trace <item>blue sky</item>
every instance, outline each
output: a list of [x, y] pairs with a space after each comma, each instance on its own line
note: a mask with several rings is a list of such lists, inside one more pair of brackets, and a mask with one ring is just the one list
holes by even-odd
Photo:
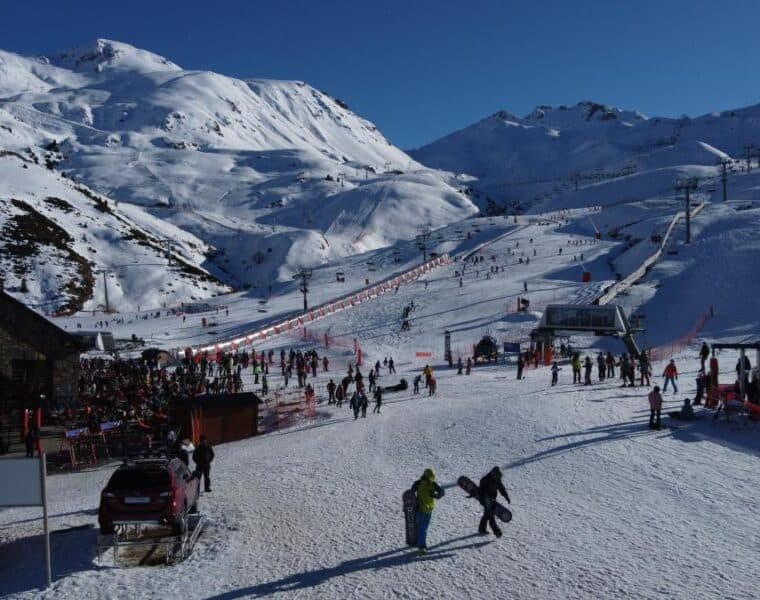
[[394, 144], [412, 149], [503, 109], [522, 116], [540, 104], [570, 104], [587, 99], [661, 116], [696, 115], [760, 102], [758, 86], [760, 1], [734, 0], [726, 3], [698, 0], [627, 1], [555, 0], [512, 1], [386, 0], [382, 2], [313, 0], [257, 1], [227, 0], [142, 1], [38, 0], [31, 2], [4, 0], [0, 5], [0, 48], [24, 54], [48, 54], [104, 36], [154, 51], [189, 69], [208, 69], [234, 76], [303, 80], [345, 101], [359, 114], [375, 122]]

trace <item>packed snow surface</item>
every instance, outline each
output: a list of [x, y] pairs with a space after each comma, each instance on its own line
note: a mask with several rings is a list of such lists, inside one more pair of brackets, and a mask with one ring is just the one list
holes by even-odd
[[[503, 340], [522, 340], [539, 315], [512, 311], [517, 295], [526, 295], [536, 303], [580, 301], [587, 292], [581, 282], [556, 277], [583, 248], [591, 265], [616, 246], [582, 234], [591, 211], [577, 211], [564, 219], [533, 218], [509, 225], [483, 219], [474, 221], [486, 245], [460, 253], [484, 256], [484, 263], [469, 264], [462, 277], [460, 260], [390, 294], [319, 321], [313, 334], [328, 331], [337, 338], [358, 338], [368, 366], [388, 355], [396, 359], [398, 376], [381, 369], [381, 386], [412, 379], [426, 364], [415, 359], [416, 351], [431, 351], [439, 390], [435, 396], [405, 392], [387, 394], [380, 414], [354, 420], [348, 409], [319, 404], [314, 422], [219, 447], [212, 471], [213, 493], [202, 495], [200, 508], [211, 520], [191, 557], [175, 567], [112, 568], [107, 558], [94, 559], [98, 495], [113, 467], [49, 478], [55, 586], [42, 593], [39, 510], [13, 509], [0, 512], [0, 538], [4, 557], [0, 565], [0, 592], [14, 598], [153, 597], [210, 598], [430, 597], [449, 598], [507, 596], [521, 598], [753, 598], [757, 594], [753, 563], [760, 528], [751, 513], [758, 481], [756, 463], [760, 449], [755, 427], [736, 421], [713, 423], [711, 411], [695, 422], [664, 421], [674, 426], [657, 432], [647, 429], [647, 388], [621, 388], [618, 379], [586, 387], [573, 385], [565, 363], [558, 387], [550, 388], [548, 368], [528, 369], [524, 380], [516, 380], [514, 365], [476, 366], [471, 375], [459, 375], [442, 362], [443, 331], [450, 330], [455, 357], [469, 355], [471, 344], [488, 331]], [[497, 464], [503, 469], [514, 515], [500, 540], [476, 535], [480, 507], [454, 484], [460, 474], [477, 479]], [[434, 511], [425, 557], [405, 546], [400, 494], [430, 466], [447, 492]], [[686, 255], [670, 255], [637, 287], [652, 290], [678, 275], [686, 290], [696, 289], [687, 274], [697, 245]], [[711, 219], [698, 235], [726, 241], [744, 235], [734, 209], [720, 206], [698, 218]], [[677, 409], [683, 397], [694, 395], [696, 347], [674, 354], [679, 366], [681, 394], [666, 396], [665, 411]], [[671, 296], [659, 303], [661, 291], [644, 301], [648, 315], [661, 314], [657, 344], [679, 336], [684, 317], [665, 319]], [[342, 374], [353, 356], [338, 347], [330, 348], [331, 373], [317, 376], [317, 391], [322, 394], [328, 377]], [[141, 333], [162, 328], [182, 330], [176, 316], [128, 325]], [[717, 304], [715, 318], [706, 327], [725, 337], [736, 333]], [[698, 317], [704, 299], [686, 292], [678, 312]], [[256, 348], [312, 347], [296, 333]], [[412, 331], [399, 332], [401, 311], [413, 301]], [[720, 354], [721, 370], [730, 378], [737, 354]], [[745, 308], [746, 338], [758, 325]], [[225, 318], [232, 322], [245, 305], [241, 300]], [[704, 272], [708, 279], [727, 267], [717, 264]], [[620, 354], [621, 344], [608, 339], [601, 344]], [[664, 365], [654, 363], [655, 384]], [[272, 375], [270, 386], [280, 387], [280, 376]], [[507, 267], [491, 274], [489, 264]], [[195, 319], [184, 327], [200, 330]], [[59, 321], [71, 327], [77, 318]], [[595, 340], [578, 338], [580, 346]]]

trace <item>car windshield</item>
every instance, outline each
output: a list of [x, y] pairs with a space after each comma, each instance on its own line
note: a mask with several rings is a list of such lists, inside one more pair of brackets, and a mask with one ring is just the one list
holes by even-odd
[[168, 487], [170, 483], [169, 476], [166, 471], [154, 469], [150, 470], [125, 469], [116, 471], [109, 482], [109, 488], [117, 490], [126, 490], [155, 489]]

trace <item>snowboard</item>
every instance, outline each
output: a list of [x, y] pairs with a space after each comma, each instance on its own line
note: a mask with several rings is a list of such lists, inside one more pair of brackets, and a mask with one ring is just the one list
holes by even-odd
[[[478, 494], [479, 490], [477, 485], [467, 477], [463, 476], [460, 476], [457, 481], [458, 486], [475, 498], [478, 499]], [[495, 516], [502, 522], [507, 523], [512, 520], [512, 515], [511, 511], [497, 501], [494, 501], [495, 507]]]
[[404, 491], [402, 496], [404, 520], [405, 520], [406, 542], [408, 546], [416, 546], [417, 542], [417, 533], [416, 520], [417, 502], [416, 493], [411, 489]]

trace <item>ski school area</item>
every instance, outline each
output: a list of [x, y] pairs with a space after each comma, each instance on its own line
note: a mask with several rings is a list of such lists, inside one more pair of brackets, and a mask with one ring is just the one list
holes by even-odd
[[[585, 209], [519, 219], [471, 219], [459, 245], [438, 245], [439, 263], [405, 278], [394, 260], [368, 293], [357, 283], [347, 299], [323, 286], [311, 311], [301, 312], [299, 290], [268, 303], [269, 314], [262, 321], [253, 298], [223, 297], [229, 309], [215, 315], [217, 337], [210, 341], [201, 314], [166, 315], [150, 320], [124, 318], [107, 326], [117, 338], [164, 338], [162, 346], [178, 356], [152, 384], [166, 393], [193, 393], [180, 438], [212, 437], [211, 492], [205, 492], [200, 478], [183, 478], [199, 515], [144, 549], [103, 547], [101, 493], [123, 461], [115, 459], [120, 450], [105, 443], [64, 460], [47, 477], [53, 584], [45, 590], [41, 515], [38, 507], [0, 510], [0, 596], [12, 598], [324, 598], [756, 598], [759, 520], [755, 514], [760, 430], [752, 395], [757, 377], [757, 355], [751, 343], [741, 347], [730, 333], [738, 320], [755, 322], [747, 313], [734, 316], [704, 282], [711, 274], [702, 271], [700, 295], [678, 279], [686, 253], [670, 254], [681, 226], [668, 228], [670, 238], [621, 257], [617, 242], [599, 239], [589, 222], [613, 217]], [[677, 368], [677, 391], [665, 390], [661, 429], [650, 429], [649, 386], [625, 385], [619, 374], [599, 379], [595, 363], [599, 351], [610, 352], [620, 366], [625, 334], [652, 357], [651, 385], [663, 388], [663, 373], [672, 358]], [[432, 507], [425, 554], [409, 543], [403, 495], [428, 469], [443, 493]], [[512, 516], [499, 521], [502, 537], [478, 532], [484, 507], [461, 488], [463, 476], [476, 485], [498, 466], [510, 501], [499, 499]], [[703, 338], [711, 351], [704, 364], [709, 380], [693, 419], [675, 418], [686, 398], [696, 398]], [[606, 320], [582, 329], [584, 315], [617, 306], [630, 322], [613, 336], [616, 322]], [[590, 385], [573, 384], [571, 354], [595, 361]], [[129, 360], [88, 362], [88, 377], [117, 367], [129, 382]], [[496, 340], [496, 360], [475, 360], [475, 349], [484, 337]], [[69, 331], [92, 327], [92, 316], [56, 320]], [[524, 354], [533, 345], [537, 352], [518, 380], [516, 346]], [[551, 306], [577, 311], [577, 321], [551, 322]], [[668, 278], [684, 284], [679, 293], [694, 299], [673, 307]], [[329, 380], [341, 385], [348, 379], [342, 404], [329, 401]], [[166, 427], [141, 434], [157, 448], [166, 443]], [[378, 408], [367, 379], [378, 363], [376, 385], [385, 390]], [[361, 372], [368, 404], [353, 410], [358, 398], [357, 371]], [[215, 414], [210, 398], [228, 403], [233, 419]], [[354, 281], [366, 280], [358, 262], [341, 268]], [[312, 286], [335, 278], [334, 267], [314, 275]], [[425, 385], [426, 366], [435, 382], [434, 394]], [[709, 206], [694, 220], [717, 218]], [[551, 386], [551, 365], [557, 361], [558, 383]], [[659, 258], [639, 273], [640, 265], [656, 252]], [[595, 305], [616, 286], [619, 293]], [[609, 268], [613, 256], [621, 278]], [[658, 214], [663, 230], [671, 221]]]

